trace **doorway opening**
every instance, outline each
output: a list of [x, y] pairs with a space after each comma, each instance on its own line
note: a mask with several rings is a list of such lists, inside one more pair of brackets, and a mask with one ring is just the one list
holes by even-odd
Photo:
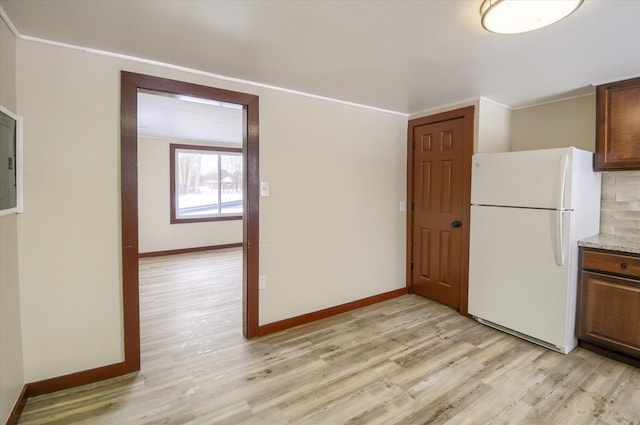
[[242, 325], [244, 337], [250, 338], [258, 335], [258, 205], [259, 198], [258, 149], [258, 96], [205, 86], [123, 71], [121, 75], [121, 187], [123, 295], [125, 369], [129, 372], [140, 369], [139, 269], [138, 264], [140, 242], [139, 238], [138, 201], [138, 94], [143, 91], [161, 93], [170, 97], [187, 96], [204, 102], [237, 105], [241, 108], [242, 122], [242, 176], [238, 179], [242, 187]]

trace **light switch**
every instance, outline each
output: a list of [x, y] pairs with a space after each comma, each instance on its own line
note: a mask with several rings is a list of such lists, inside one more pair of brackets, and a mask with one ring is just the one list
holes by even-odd
[[265, 196], [263, 197], [269, 196], [269, 183], [267, 182], [260, 182], [260, 196]]

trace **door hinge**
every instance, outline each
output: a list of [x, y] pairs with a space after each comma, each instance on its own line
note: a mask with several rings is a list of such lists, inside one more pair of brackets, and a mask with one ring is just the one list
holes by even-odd
[[412, 150], [415, 150], [415, 141], [413, 141], [412, 144]]
[[411, 211], [414, 211], [415, 209], [415, 203], [412, 202], [411, 207]]
[[413, 261], [411, 261], [410, 265], [410, 269], [412, 272], [414, 268], [414, 264]]

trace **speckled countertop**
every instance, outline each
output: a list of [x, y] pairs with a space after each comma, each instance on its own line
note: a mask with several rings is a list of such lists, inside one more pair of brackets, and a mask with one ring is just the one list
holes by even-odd
[[640, 237], [634, 236], [616, 236], [600, 234], [578, 241], [578, 246], [630, 253], [640, 254]]

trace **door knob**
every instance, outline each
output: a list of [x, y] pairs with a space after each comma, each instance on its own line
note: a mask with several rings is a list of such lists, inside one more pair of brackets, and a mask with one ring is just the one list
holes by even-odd
[[456, 228], [461, 227], [462, 223], [462, 222], [458, 220], [451, 222], [452, 227]]

